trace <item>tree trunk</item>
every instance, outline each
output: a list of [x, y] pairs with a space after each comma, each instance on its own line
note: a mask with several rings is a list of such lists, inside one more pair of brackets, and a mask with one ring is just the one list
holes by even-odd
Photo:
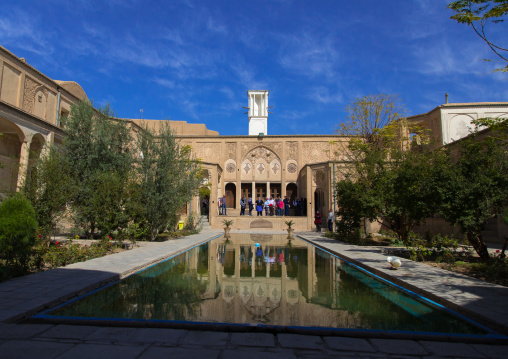
[[481, 233], [470, 230], [468, 230], [467, 233], [467, 237], [468, 241], [473, 247], [479, 256], [482, 260], [482, 261], [486, 261], [491, 258], [490, 257], [487, 247], [483, 240]]

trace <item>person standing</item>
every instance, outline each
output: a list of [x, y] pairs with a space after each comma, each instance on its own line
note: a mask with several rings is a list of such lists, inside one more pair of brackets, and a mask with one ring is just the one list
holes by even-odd
[[270, 201], [268, 197], [266, 197], [265, 200], [264, 205], [265, 211], [265, 215], [268, 216], [270, 215], [269, 210]]
[[279, 196], [277, 204], [278, 210], [278, 216], [283, 216], [284, 203], [280, 197]]
[[222, 203], [223, 215], [227, 215], [226, 197], [225, 193], [222, 198]]
[[314, 223], [316, 226], [317, 232], [321, 232], [322, 216], [319, 211], [316, 211], [316, 213], [314, 217], [315, 219]]
[[256, 206], [257, 216], [262, 216], [263, 214], [263, 207], [264, 203], [259, 196], [258, 199], [256, 202]]
[[269, 201], [269, 206], [270, 216], [274, 216], [275, 212], [275, 202], [273, 198], [270, 198]]
[[329, 209], [328, 219], [327, 222], [328, 226], [328, 230], [331, 232], [333, 232], [333, 228], [334, 214], [332, 210], [333, 209]]
[[252, 199], [250, 196], [248, 199], [249, 215], [250, 216], [252, 216], [253, 204]]
[[219, 197], [218, 199], [218, 203], [219, 215], [222, 215], [223, 214], [222, 207], [222, 197]]
[[283, 202], [284, 202], [284, 215], [287, 216], [289, 215], [289, 209], [290, 201], [288, 197], [286, 196]]
[[240, 203], [241, 208], [240, 215], [240, 216], [245, 215], [246, 203], [245, 197], [242, 197]]

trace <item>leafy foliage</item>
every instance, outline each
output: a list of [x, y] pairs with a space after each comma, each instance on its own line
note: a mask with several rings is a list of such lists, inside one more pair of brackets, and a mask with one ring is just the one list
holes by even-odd
[[35, 211], [28, 200], [22, 193], [18, 192], [7, 198], [0, 203], [0, 256], [5, 259], [7, 264], [12, 264], [21, 266], [21, 268], [25, 268], [32, 251], [32, 248], [36, 240], [36, 232], [38, 225], [36, 219]]
[[72, 189], [70, 173], [68, 162], [63, 149], [51, 144], [43, 155], [30, 166], [22, 191], [35, 209], [36, 219], [39, 225], [39, 232], [45, 239], [49, 240], [49, 236], [52, 230], [63, 215], [66, 209], [66, 205], [71, 197]]
[[[441, 151], [432, 151], [424, 145], [428, 142], [425, 129], [410, 125], [404, 118], [393, 118], [401, 113], [402, 107], [395, 96], [377, 95], [384, 101], [370, 102], [354, 100], [348, 111], [361, 114], [362, 118], [361, 123], [384, 124], [384, 120], [366, 120], [380, 116], [390, 118], [390, 122], [385, 124], [383, 128], [370, 128], [370, 125], [360, 126], [352, 124], [342, 126], [357, 128], [359, 135], [350, 139], [345, 150], [349, 163], [341, 168], [343, 179], [336, 184], [337, 203], [339, 207], [337, 229], [341, 236], [359, 238], [362, 220], [378, 221], [397, 233], [400, 239], [405, 243], [412, 228], [426, 218], [434, 213], [441, 197], [438, 189], [433, 184], [440, 182], [440, 168], [447, 163], [447, 156]], [[419, 138], [420, 145], [410, 142], [410, 133]], [[355, 121], [360, 116], [350, 116], [350, 121]]]
[[[502, 23], [505, 19], [501, 19], [508, 13], [508, 0], [459, 0], [448, 4], [448, 8], [452, 9], [455, 14], [450, 17], [460, 23], [462, 23], [472, 27], [475, 32], [490, 48], [496, 55], [504, 61], [508, 63], [508, 49], [497, 45], [493, 43], [489, 40], [485, 30], [485, 26], [489, 22], [496, 24]], [[498, 69], [497, 71], [508, 72], [508, 64], [506, 66]]]
[[88, 237], [92, 237], [97, 230], [103, 234], [107, 234], [121, 226], [126, 226], [128, 218], [124, 214], [127, 196], [125, 192], [127, 190], [133, 164], [133, 157], [130, 151], [132, 144], [132, 140], [129, 129], [124, 121], [112, 119], [112, 113], [108, 106], [96, 112], [90, 103], [83, 101], [72, 105], [70, 116], [63, 121], [67, 136], [64, 141], [72, 184], [74, 188], [71, 199], [71, 206], [75, 213], [75, 221], [78, 226], [86, 229]]
[[160, 126], [158, 134], [146, 126], [138, 142], [139, 149], [143, 155], [139, 157], [137, 168], [140, 180], [140, 200], [143, 205], [143, 215], [148, 225], [151, 239], [155, 240], [160, 233], [176, 225], [178, 211], [185, 206], [196, 192], [202, 180], [201, 169], [198, 162], [191, 158], [191, 150], [189, 146], [180, 147], [172, 133], [168, 124], [164, 123]]
[[77, 243], [70, 243], [67, 245], [63, 245], [57, 242], [56, 244], [44, 249], [41, 254], [43, 262], [48, 269], [54, 268], [88, 260], [104, 256], [104, 255], [112, 253], [115, 247], [110, 241], [101, 241], [90, 245], [81, 245]]
[[469, 242], [483, 260], [489, 259], [489, 254], [481, 233], [486, 224], [495, 216], [503, 213], [503, 205], [508, 197], [508, 162], [506, 150], [502, 141], [494, 136], [484, 136], [478, 133], [474, 133], [456, 144], [460, 147], [459, 157], [456, 164], [450, 168], [446, 176], [448, 180], [443, 183], [445, 199], [440, 210], [441, 215], [450, 223], [459, 224], [466, 235]]

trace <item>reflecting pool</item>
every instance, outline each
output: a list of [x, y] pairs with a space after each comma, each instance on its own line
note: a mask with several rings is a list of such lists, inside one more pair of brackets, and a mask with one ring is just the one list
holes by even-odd
[[415, 295], [408, 294], [357, 269], [338, 258], [327, 253], [300, 239], [287, 240], [287, 235], [237, 234], [227, 239], [223, 237], [215, 239], [95, 292], [61, 306], [44, 314], [51, 317], [106, 318], [247, 324], [256, 325], [337, 328], [470, 334], [481, 335], [487, 333], [484, 329]]

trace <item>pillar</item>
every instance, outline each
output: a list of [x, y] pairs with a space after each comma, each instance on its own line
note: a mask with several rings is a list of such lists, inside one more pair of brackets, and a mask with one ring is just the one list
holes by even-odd
[[30, 145], [28, 141], [32, 140], [30, 139], [32, 138], [25, 138], [21, 146], [19, 165], [18, 176], [17, 185], [17, 189], [19, 192], [19, 189], [23, 186], [27, 171], [28, 168], [29, 154]]

